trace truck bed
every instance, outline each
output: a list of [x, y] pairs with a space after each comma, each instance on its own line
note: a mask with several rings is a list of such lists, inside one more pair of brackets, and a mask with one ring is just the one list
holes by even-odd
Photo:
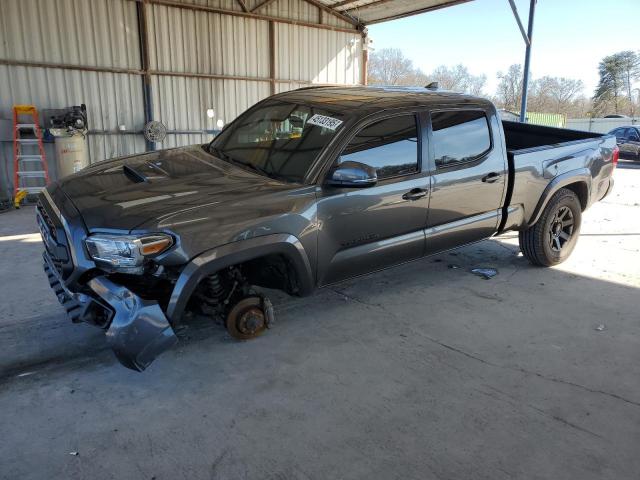
[[546, 149], [554, 147], [567, 142], [572, 142], [597, 138], [603, 136], [603, 134], [536, 125], [516, 122], [502, 121], [503, 126], [507, 150], [516, 153], [520, 150], [539, 149]]
[[561, 177], [584, 178], [586, 182], [583, 203], [584, 208], [604, 196], [610, 187], [609, 178], [614, 168], [610, 160], [612, 151], [615, 146], [615, 139], [610, 135], [513, 122], [502, 121], [510, 173], [510, 183], [507, 196], [508, 218], [505, 222], [507, 228], [524, 227], [535, 221], [536, 207], [550, 183]]

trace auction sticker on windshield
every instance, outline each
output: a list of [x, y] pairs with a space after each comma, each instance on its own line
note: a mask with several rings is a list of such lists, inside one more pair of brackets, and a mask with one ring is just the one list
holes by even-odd
[[344, 122], [336, 118], [331, 117], [318, 114], [314, 114], [312, 117], [307, 120], [307, 123], [310, 124], [323, 127], [334, 131]]

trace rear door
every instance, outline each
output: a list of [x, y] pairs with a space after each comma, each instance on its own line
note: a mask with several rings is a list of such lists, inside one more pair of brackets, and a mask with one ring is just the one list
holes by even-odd
[[358, 128], [346, 142], [335, 162], [356, 161], [373, 167], [377, 170], [378, 181], [376, 185], [365, 188], [340, 188], [323, 186], [318, 199], [318, 284], [323, 285], [421, 257], [424, 253], [424, 231], [428, 209], [429, 173], [422, 170], [423, 144], [419, 118], [413, 111], [375, 119]]
[[507, 181], [508, 168], [502, 143], [499, 123], [495, 112], [476, 108], [431, 110], [429, 131], [430, 167], [432, 172], [430, 204], [426, 232], [426, 253], [432, 253], [479, 240], [491, 236], [497, 229]]

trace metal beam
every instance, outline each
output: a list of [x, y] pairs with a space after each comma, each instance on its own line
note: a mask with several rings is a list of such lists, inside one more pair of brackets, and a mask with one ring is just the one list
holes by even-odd
[[244, 12], [249, 12], [249, 11], [246, 5], [244, 0], [237, 0], [237, 1], [241, 8]]
[[526, 47], [524, 70], [522, 98], [520, 113], [520, 122], [526, 122], [526, 115], [528, 91], [529, 77], [532, 42], [533, 27], [534, 23], [535, 9], [537, 0], [530, 0], [529, 16], [528, 21], [527, 37], [529, 41]]
[[180, 77], [191, 78], [198, 78], [220, 80], [235, 80], [265, 82], [288, 83], [313, 84], [308, 80], [285, 79], [266, 77], [260, 77], [204, 73], [176, 72], [169, 71], [151, 70], [146, 71], [138, 69], [117, 68], [54, 63], [48, 62], [19, 61], [7, 59], [0, 59], [0, 65], [16, 66], [20, 67], [47, 68], [80, 71], [109, 73], [137, 75], [143, 76], [147, 75]]
[[[161, 5], [176, 8], [195, 11], [201, 11], [253, 19], [271, 21], [287, 24], [302, 26], [340, 32], [353, 33], [359, 30], [355, 26], [352, 28], [338, 27], [324, 24], [322, 25], [316, 23], [303, 21], [294, 20], [242, 11], [232, 10], [196, 4], [187, 4], [173, 0], [146, 0], [151, 4]], [[133, 0], [137, 2], [142, 0]]]
[[[194, 78], [198, 78], [218, 80], [238, 80], [247, 81], [270, 82], [273, 80], [269, 77], [255, 77], [249, 76], [229, 75], [221, 74], [199, 73], [179, 72], [165, 71], [149, 70], [150, 75]], [[278, 81], [285, 81], [283, 80], [275, 79]]]
[[273, 96], [276, 92], [276, 57], [275, 34], [275, 25], [273, 21], [270, 21], [268, 30], [269, 52], [269, 66], [270, 88], [270, 92]]
[[342, 0], [344, 1], [340, 1], [331, 5], [332, 8], [336, 9], [350, 4], [356, 3], [360, 0]]
[[[141, 62], [143, 71], [142, 78], [144, 113], [145, 125], [149, 122], [153, 120], [153, 113], [151, 75], [149, 73], [149, 47], [147, 21], [146, 10], [147, 3], [145, 1], [136, 3], [137, 10], [138, 30], [140, 48]], [[146, 150], [149, 151], [155, 150], [155, 143], [145, 139]]]
[[359, 26], [360, 22], [353, 18], [349, 16], [335, 10], [329, 6], [326, 5], [317, 0], [302, 0], [342, 20], [355, 26]]
[[0, 65], [27, 67], [31, 67], [54, 68], [66, 70], [75, 70], [91, 72], [99, 72], [125, 74], [143, 75], [144, 71], [139, 69], [135, 69], [112, 67], [89, 66], [60, 63], [25, 61], [20, 61], [8, 59], [0, 59]]
[[368, 37], [366, 32], [364, 32], [361, 38], [363, 43], [362, 46], [362, 84], [366, 86], [368, 83]]
[[530, 45], [530, 39], [524, 28], [524, 27], [522, 23], [516, 6], [514, 0], [508, 0], [519, 28], [522, 36], [527, 46]]
[[[415, 15], [429, 12], [469, 2], [473, 0], [451, 0], [449, 3], [421, 8], [406, 12], [396, 14], [374, 20], [363, 22], [366, 25], [371, 25], [407, 17]], [[342, 11], [346, 12], [360, 11], [373, 6], [378, 6], [392, 0], [380, 0], [376, 2], [358, 7], [349, 8]]]
[[257, 5], [249, 11], [252, 13], [253, 13], [262, 8], [267, 6], [275, 1], [276, 0], [264, 0], [263, 2]]

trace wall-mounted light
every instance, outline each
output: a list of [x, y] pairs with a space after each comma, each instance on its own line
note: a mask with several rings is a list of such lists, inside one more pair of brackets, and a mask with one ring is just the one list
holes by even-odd
[[215, 113], [214, 109], [210, 108], [206, 110], [206, 113], [208, 118], [212, 119], [215, 115]]
[[224, 127], [225, 123], [222, 119], [218, 119], [216, 123], [216, 126], [220, 129], [222, 129]]

